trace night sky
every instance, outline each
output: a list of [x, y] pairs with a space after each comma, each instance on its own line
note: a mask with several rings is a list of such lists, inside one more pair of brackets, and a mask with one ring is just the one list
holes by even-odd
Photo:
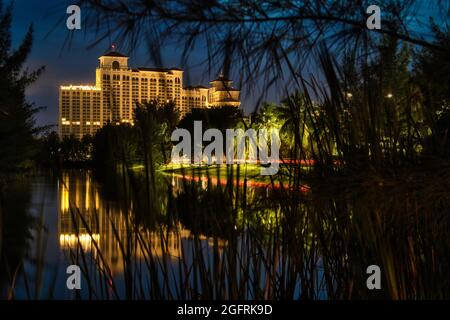
[[[103, 53], [109, 50], [113, 41], [108, 40], [91, 49], [87, 49], [88, 45], [95, 39], [95, 35], [86, 30], [75, 31], [70, 47], [64, 46], [65, 40], [70, 32], [66, 27], [66, 8], [73, 2], [62, 0], [15, 0], [12, 30], [14, 49], [21, 43], [31, 22], [34, 27], [34, 45], [25, 66], [32, 70], [44, 65], [47, 69], [38, 80], [27, 91], [27, 98], [29, 102], [33, 102], [37, 106], [45, 106], [45, 110], [36, 115], [37, 125], [57, 124], [58, 108], [58, 89], [60, 85], [69, 84], [95, 84], [95, 70], [98, 64], [98, 57]], [[196, 66], [205, 53], [193, 51], [190, 66], [184, 66], [184, 86], [197, 84], [208, 85], [215, 75], [208, 75], [206, 66]], [[168, 47], [163, 50], [163, 59], [164, 67], [181, 67], [180, 63], [182, 48]], [[154, 66], [149, 60], [144, 48], [139, 48], [130, 55], [129, 63], [130, 67]], [[126, 54], [126, 50], [116, 50]], [[5, 5], [10, 2], [4, 1]], [[83, 16], [83, 7], [81, 12]], [[120, 44], [116, 45], [120, 48]]]
[[[45, 73], [27, 90], [28, 101], [34, 103], [38, 106], [45, 106], [46, 110], [39, 113], [36, 117], [38, 125], [56, 124], [58, 111], [58, 89], [59, 85], [71, 83], [76, 84], [95, 83], [95, 69], [99, 50], [86, 50], [86, 40], [83, 32], [76, 33], [71, 48], [63, 48], [64, 42], [68, 32], [64, 22], [55, 27], [58, 21], [66, 15], [67, 1], [49, 0], [44, 1], [34, 0], [15, 0], [14, 7], [13, 25], [12, 30], [14, 47], [18, 47], [30, 24], [33, 23], [34, 29], [34, 42], [32, 50], [27, 62], [27, 68], [34, 69], [42, 65], [46, 67]], [[52, 30], [54, 31], [48, 34]]]
[[[98, 63], [98, 57], [109, 49], [113, 41], [107, 40], [88, 51], [87, 46], [95, 39], [95, 35], [84, 29], [74, 32], [73, 40], [70, 47], [64, 46], [65, 40], [70, 32], [66, 27], [66, 7], [74, 2], [69, 0], [15, 0], [12, 31], [14, 48], [20, 44], [31, 22], [34, 26], [34, 45], [26, 65], [30, 69], [45, 66], [46, 70], [39, 80], [27, 90], [27, 100], [39, 106], [45, 106], [46, 110], [39, 113], [36, 117], [38, 125], [56, 124], [58, 111], [58, 86], [66, 84], [95, 84], [95, 69]], [[180, 61], [182, 49], [174, 47], [163, 48], [164, 67], [183, 67], [185, 74], [183, 86], [200, 84], [205, 85], [216, 76], [208, 74], [206, 66], [194, 66], [205, 57], [205, 51], [198, 49], [191, 54], [191, 59], [188, 66], [181, 66]], [[144, 48], [140, 48], [130, 55], [129, 63], [131, 67], [138, 67], [143, 66], [154, 67], [149, 61]], [[243, 90], [241, 100], [247, 111], [252, 110], [257, 99], [256, 94], [251, 95]], [[268, 95], [267, 100], [277, 103], [280, 97], [274, 92]], [[116, 44], [121, 52], [126, 54], [126, 50], [120, 50], [120, 44]], [[8, 0], [3, 0], [4, 4], [9, 4]], [[424, 17], [429, 15], [424, 12]]]

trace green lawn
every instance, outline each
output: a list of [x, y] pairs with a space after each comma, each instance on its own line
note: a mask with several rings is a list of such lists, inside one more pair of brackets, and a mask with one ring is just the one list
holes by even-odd
[[[278, 182], [288, 183], [288, 175], [282, 173], [286, 171], [286, 166], [280, 166], [279, 171], [276, 175], [271, 176], [261, 175], [261, 170], [262, 166], [254, 164], [216, 165], [209, 165], [211, 166], [203, 165], [200, 166], [196, 165], [191, 165], [169, 164], [160, 168], [160, 172], [167, 174], [173, 174], [190, 177], [203, 177], [207, 176], [215, 178], [219, 177], [222, 179], [232, 174], [235, 180], [239, 169], [239, 179], [242, 180], [245, 178], [250, 181], [258, 183], [270, 183], [272, 178], [273, 179]], [[306, 165], [303, 169], [307, 169]]]
[[231, 174], [236, 175], [237, 171], [240, 170], [240, 177], [257, 178], [261, 176], [260, 171], [260, 166], [255, 164], [225, 165], [200, 165], [191, 165], [169, 164], [161, 167], [160, 171], [167, 173], [172, 173], [188, 175], [206, 175], [226, 177], [226, 176]]

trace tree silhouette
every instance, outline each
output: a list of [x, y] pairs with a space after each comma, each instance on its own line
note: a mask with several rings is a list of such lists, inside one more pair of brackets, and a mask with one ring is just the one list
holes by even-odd
[[43, 70], [43, 67], [33, 72], [23, 71], [24, 65], [32, 47], [33, 29], [31, 25], [26, 35], [20, 46], [15, 51], [11, 47], [11, 28], [13, 7], [11, 3], [7, 8], [3, 8], [3, 4], [0, 0], [0, 103], [0, 171], [6, 171], [28, 167], [30, 164], [30, 159], [35, 151], [34, 144], [34, 135], [44, 128], [37, 128], [35, 125], [34, 114], [40, 110], [26, 101], [25, 94], [25, 89], [36, 80]]
[[165, 45], [176, 42], [182, 53], [182, 64], [188, 61], [190, 53], [200, 46], [205, 47], [205, 58], [210, 72], [216, 72], [220, 68], [227, 77], [233, 73], [239, 80], [239, 86], [247, 85], [250, 92], [260, 79], [265, 79], [264, 90], [289, 78], [299, 90], [299, 80], [304, 72], [303, 67], [307, 66], [318, 44], [324, 43], [338, 55], [350, 50], [362, 62], [372, 55], [381, 37], [389, 37], [414, 45], [448, 53], [446, 49], [429, 37], [424, 37], [416, 25], [430, 26], [426, 19], [447, 19], [450, 8], [450, 2], [441, 0], [394, 0], [376, 1], [382, 13], [382, 29], [368, 30], [366, 23], [368, 16], [366, 9], [374, 3], [370, 0], [350, 1], [346, 0], [324, 1], [289, 0], [203, 1], [195, 0], [149, 1], [144, 0], [126, 1], [79, 0], [79, 4], [85, 7], [89, 14], [85, 21], [87, 29], [96, 30], [97, 34], [93, 45], [104, 39], [111, 39], [132, 50], [144, 42], [149, 49], [149, 57], [158, 67], [164, 64], [162, 51]]

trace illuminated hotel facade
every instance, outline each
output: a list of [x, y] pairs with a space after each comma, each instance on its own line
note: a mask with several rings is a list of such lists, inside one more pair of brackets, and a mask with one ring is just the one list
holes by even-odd
[[96, 80], [95, 85], [64, 85], [59, 88], [59, 133], [60, 137], [73, 135], [78, 138], [88, 135], [93, 135], [100, 128], [109, 122], [113, 124], [129, 123], [133, 125], [133, 113], [137, 103], [156, 101], [163, 103], [174, 101], [181, 118], [195, 108], [210, 108], [227, 106], [240, 107], [240, 91], [232, 87], [232, 81], [221, 75], [216, 79], [210, 82], [210, 87], [197, 86], [183, 87], [183, 70], [176, 68], [165, 69], [161, 68], [143, 68], [131, 69], [128, 65], [128, 56], [115, 52], [111, 52], [99, 57], [99, 65], [96, 70]]

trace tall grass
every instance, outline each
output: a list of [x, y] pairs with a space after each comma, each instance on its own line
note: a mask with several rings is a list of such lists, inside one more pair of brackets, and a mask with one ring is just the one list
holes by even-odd
[[[136, 172], [120, 139], [116, 146], [123, 150], [115, 180], [110, 184], [121, 190], [115, 198], [121, 212], [94, 213], [96, 222], [104, 213], [121, 258], [124, 288], [118, 288], [99, 244], [93, 241], [94, 256], [80, 245], [72, 249], [71, 257], [83, 262], [85, 278], [89, 282], [90, 297], [100, 298], [155, 299], [340, 299], [369, 298], [412, 299], [449, 297], [448, 280], [450, 239], [447, 234], [449, 226], [449, 168], [447, 160], [436, 151], [436, 119], [417, 97], [401, 61], [387, 68], [363, 62], [360, 74], [347, 65], [341, 68], [327, 50], [323, 49], [317, 57], [324, 76], [322, 82], [314, 78], [300, 80], [301, 93], [288, 97], [284, 110], [294, 142], [290, 153], [298, 162], [282, 165], [279, 175], [271, 177], [264, 188], [252, 186], [244, 165], [228, 166], [224, 177], [221, 169], [179, 171], [183, 177], [174, 185], [174, 176], [160, 174], [151, 157], [160, 140], [152, 141], [152, 120], [141, 128], [142, 139], [149, 140], [143, 146], [144, 160], [142, 173]], [[382, 271], [382, 290], [368, 291], [366, 268], [373, 264], [379, 265]], [[78, 208], [71, 207], [72, 219], [92, 235], [96, 233]], [[314, 163], [312, 170], [305, 170], [304, 163], [312, 159]], [[113, 290], [112, 296], [104, 289], [109, 285]], [[309, 192], [300, 187], [307, 183]], [[390, 57], [399, 56], [396, 50]]]
[[[300, 77], [301, 94], [292, 95], [287, 98], [286, 103], [291, 119], [297, 119], [293, 134], [302, 136], [295, 137], [297, 153], [306, 160], [312, 157], [316, 162], [316, 171], [321, 175], [332, 175], [343, 169], [354, 174], [363, 174], [367, 172], [394, 175], [403, 168], [423, 165], [431, 158], [437, 158], [445, 164], [446, 160], [440, 158], [446, 145], [444, 137], [439, 136], [438, 119], [434, 110], [427, 108], [418, 91], [417, 85], [413, 82], [408, 67], [409, 60], [406, 52], [397, 52], [397, 44], [387, 44], [388, 49], [380, 48], [379, 61], [368, 63], [355, 59], [345, 63], [338, 61], [324, 47], [319, 51], [317, 60], [321, 70], [322, 80], [312, 76], [307, 80]], [[307, 123], [307, 130], [303, 130], [299, 127]], [[309, 143], [303, 143], [304, 139], [309, 139]]]
[[[136, 170], [125, 139], [116, 136], [114, 152], [120, 155], [106, 183], [90, 184], [92, 194], [96, 188], [109, 190], [103, 197], [109, 204], [90, 212], [87, 220], [85, 212], [71, 202], [70, 213], [75, 233], [87, 232], [92, 240], [89, 250], [79, 242], [69, 250], [71, 259], [81, 266], [89, 289], [88, 299], [316, 299], [405, 299], [446, 298], [450, 296], [448, 279], [450, 238], [447, 234], [450, 222], [448, 217], [450, 172], [448, 162], [436, 149], [436, 119], [417, 97], [401, 61], [386, 69], [363, 62], [360, 74], [347, 65], [341, 68], [327, 50], [322, 49], [318, 57], [324, 79], [300, 79], [301, 92], [288, 97], [282, 111], [289, 124], [284, 126], [292, 136], [290, 155], [298, 162], [282, 164], [279, 174], [270, 177], [264, 187], [253, 185], [244, 165], [220, 167], [179, 169], [176, 173], [161, 173], [153, 157], [165, 153], [165, 143], [158, 134], [157, 122], [143, 114], [137, 124], [140, 137], [143, 170]], [[371, 264], [379, 265], [382, 272], [382, 290], [368, 290], [366, 269]], [[109, 230], [108, 236], [121, 267], [119, 272], [102, 245], [95, 237], [102, 229]], [[305, 163], [311, 160], [314, 164], [305, 171]], [[398, 70], [395, 74], [388, 74], [387, 70]], [[394, 79], [399, 86], [391, 86]]]
[[[67, 231], [74, 235], [75, 241], [62, 244], [69, 260], [80, 266], [87, 289], [75, 294], [74, 298], [103, 299], [441, 299], [450, 297], [448, 274], [450, 263], [449, 248], [450, 166], [437, 150], [436, 120], [415, 96], [413, 87], [407, 80], [395, 91], [386, 80], [386, 72], [365, 64], [359, 78], [351, 78], [352, 70], [342, 69], [324, 48], [318, 56], [325, 80], [300, 79], [301, 92], [288, 98], [283, 112], [290, 121], [289, 130], [293, 137], [291, 155], [297, 162], [282, 164], [279, 174], [269, 178], [264, 186], [254, 186], [245, 165], [219, 167], [178, 169], [177, 173], [158, 170], [155, 158], [164, 158], [167, 146], [155, 115], [142, 113], [135, 133], [123, 132], [138, 135], [139, 150], [120, 134], [110, 137], [111, 154], [103, 154], [104, 159], [114, 159], [103, 176], [96, 177], [86, 188], [90, 199], [89, 209], [79, 205], [67, 175], [60, 175], [60, 185], [69, 191], [68, 207], [59, 213], [68, 219]], [[380, 266], [382, 273], [382, 290], [368, 290], [366, 268], [374, 264]], [[135, 154], [140, 155], [141, 171], [135, 168]], [[315, 164], [305, 171], [305, 162], [313, 159]], [[96, 194], [100, 192], [103, 201], [97, 206]]]
[[[88, 298], [103, 299], [327, 299], [382, 298], [396, 299], [449, 298], [447, 272], [450, 263], [447, 253], [450, 242], [447, 233], [449, 222], [446, 212], [448, 204], [448, 172], [432, 185], [422, 183], [427, 178], [425, 173], [419, 173], [412, 177], [407, 175], [382, 183], [369, 183], [363, 188], [357, 189], [338, 180], [325, 189], [322, 184], [311, 184], [312, 193], [281, 189], [252, 189], [246, 184], [239, 187], [230, 179], [227, 185], [214, 184], [210, 178], [205, 181], [206, 187], [200, 183], [181, 179], [173, 190], [168, 191], [162, 202], [160, 214], [152, 217], [152, 221], [137, 219], [140, 214], [136, 206], [121, 206], [119, 202], [116, 210], [103, 208], [94, 212], [94, 217], [85, 218], [82, 211], [71, 206], [71, 215], [77, 230], [81, 228], [92, 236], [92, 247], [88, 250], [79, 243], [69, 251], [73, 262], [81, 265], [89, 292]], [[122, 266], [118, 272], [104, 254], [104, 248], [94, 239], [99, 227], [94, 221], [105, 221]], [[372, 264], [380, 265], [382, 272], [382, 291], [369, 291], [366, 286], [366, 268]], [[128, 196], [139, 191], [130, 187]], [[236, 174], [230, 166], [229, 177]], [[409, 179], [410, 183], [405, 186], [404, 179]]]

